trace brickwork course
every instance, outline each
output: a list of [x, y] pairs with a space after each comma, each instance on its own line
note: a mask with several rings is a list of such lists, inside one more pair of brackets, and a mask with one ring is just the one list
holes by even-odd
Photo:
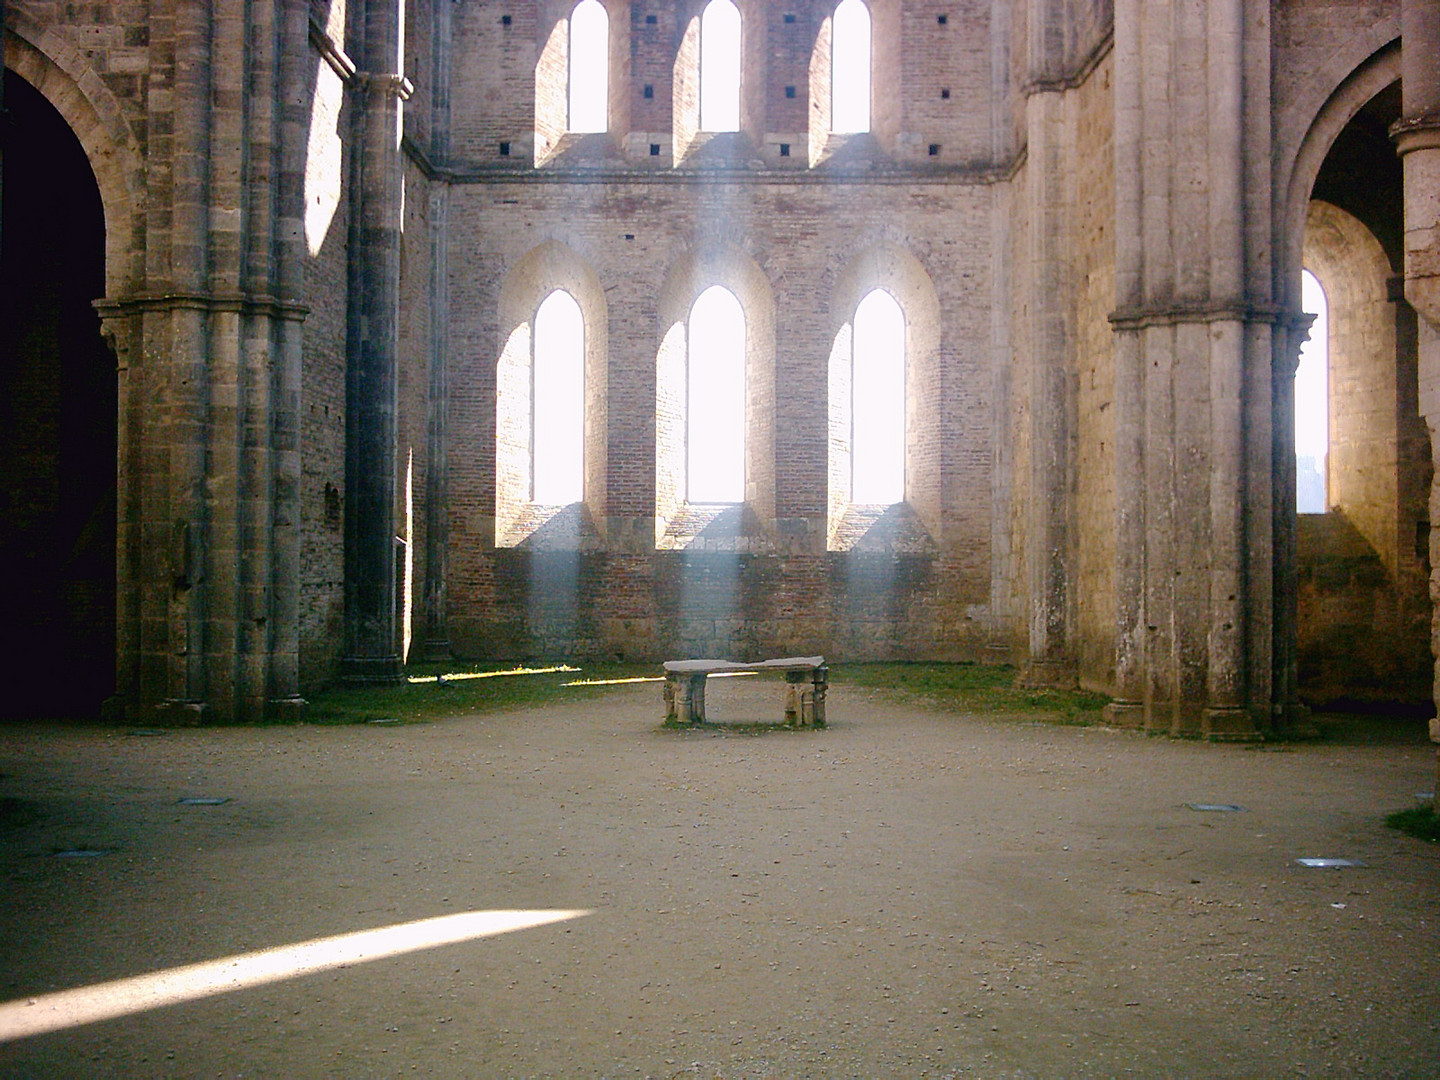
[[[1033, 685], [1085, 685], [1112, 695], [1111, 721], [1172, 734], [1241, 739], [1303, 724], [1305, 702], [1433, 698], [1433, 428], [1440, 409], [1440, 72], [1440, 18], [1427, 0], [870, 0], [870, 131], [831, 132], [833, 2], [734, 0], [741, 22], [738, 131], [701, 129], [702, 0], [605, 0], [608, 131], [569, 130], [569, 0], [223, 0], [71, 4], [7, 0], [3, 9], [5, 85], [25, 84], [79, 143], [103, 211], [103, 284], [94, 336], [115, 360], [116, 455], [113, 598], [54, 615], [77, 633], [114, 618], [113, 712], [154, 722], [244, 721], [303, 709], [305, 694], [337, 681], [390, 681], [415, 660], [825, 656], [831, 660], [1005, 660]], [[744, 502], [721, 506], [687, 501], [690, 350], [690, 306], [718, 284], [744, 309]], [[879, 287], [904, 311], [904, 500], [884, 506], [853, 501], [851, 364], [855, 307]], [[564, 508], [532, 502], [533, 320], [551, 290], [571, 293], [583, 315], [583, 498]], [[1331, 304], [1327, 513], [1296, 516], [1291, 374], [1310, 321], [1299, 300], [1302, 266], [1319, 276]], [[17, 423], [36, 447], [34, 506], [68, 482], [42, 407], [16, 403]], [[52, 339], [6, 346], [34, 363], [26, 394], [59, 385]], [[6, 543], [65, 542], [45, 523]], [[26, 188], [0, 176], [14, 216]], [[5, 280], [29, 257], [10, 239]]]

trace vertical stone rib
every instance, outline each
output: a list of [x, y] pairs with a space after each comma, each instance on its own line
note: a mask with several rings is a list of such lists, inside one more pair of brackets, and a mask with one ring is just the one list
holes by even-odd
[[1027, 571], [1030, 595], [1029, 659], [1024, 679], [1034, 685], [1072, 685], [1076, 677], [1075, 665], [1068, 653], [1069, 589], [1069, 443], [1065, 285], [1063, 230], [1065, 219], [1063, 157], [1061, 143], [1063, 96], [1054, 90], [1034, 93], [1027, 100], [1028, 137], [1027, 192], [1031, 222], [1028, 258], [1032, 355], [1030, 369], [1030, 518], [1027, 533]]
[[1245, 293], [1243, 208], [1244, 174], [1244, 93], [1243, 0], [1210, 0], [1207, 34], [1208, 59], [1210, 303], [1235, 308], [1238, 316], [1211, 324], [1209, 338], [1211, 432], [1209, 625], [1207, 643], [1207, 705], [1202, 730], [1211, 737], [1242, 732], [1252, 727], [1246, 710], [1244, 616], [1244, 519], [1246, 439], [1242, 418], [1244, 324], [1237, 312]]
[[210, 170], [208, 200], [212, 279], [208, 319], [211, 342], [209, 406], [204, 440], [208, 447], [207, 514], [205, 541], [207, 618], [206, 653], [207, 670], [206, 705], [226, 716], [233, 712], [241, 649], [242, 590], [245, 571], [243, 552], [243, 472], [247, 468], [243, 421], [245, 388], [241, 336], [244, 330], [241, 300], [246, 140], [245, 118], [248, 108], [245, 80], [247, 45], [243, 0], [225, 0], [209, 5], [213, 19]]
[[[1115, 696], [1106, 713], [1111, 723], [1138, 727], [1143, 721], [1145, 687], [1144, 574], [1145, 511], [1144, 418], [1145, 370], [1140, 332], [1132, 326], [1115, 327], [1116, 602]], [[1115, 11], [1115, 136], [1114, 143], [1116, 278], [1116, 303], [1119, 311], [1135, 311], [1143, 300], [1144, 249], [1141, 211], [1144, 191], [1141, 143], [1143, 100], [1139, 8], [1143, 0], [1118, 0]]]
[[[447, 597], [448, 559], [448, 414], [449, 285], [448, 226], [449, 184], [433, 180], [429, 206], [431, 267], [430, 272], [431, 331], [425, 507], [425, 578], [423, 602], [425, 622], [423, 654], [427, 659], [441, 659], [449, 656]], [[431, 160], [439, 163], [448, 160], [450, 131], [451, 5], [440, 4], [434, 10], [431, 46], [433, 59], [431, 75]]]
[[244, 143], [244, 260], [240, 272], [248, 311], [243, 315], [241, 425], [243, 462], [237, 511], [241, 563], [238, 636], [239, 652], [235, 706], [237, 717], [249, 720], [263, 718], [268, 691], [270, 627], [271, 548], [274, 522], [272, 453], [274, 412], [272, 366], [276, 362], [277, 318], [273, 303], [275, 275], [276, 93], [276, 13], [273, 0], [249, 0], [246, 9], [246, 67], [243, 92], [246, 104]]
[[271, 712], [303, 706], [299, 696], [300, 460], [299, 440], [302, 340], [299, 306], [303, 290], [303, 188], [306, 141], [304, 88], [307, 84], [305, 61], [308, 55], [308, 11], [303, 4], [282, 4], [278, 27], [280, 62], [275, 66], [273, 91], [277, 170], [274, 249], [276, 298], [284, 307], [275, 326], [275, 351], [270, 376], [274, 396], [271, 423], [273, 488], [267, 692]]
[[[144, 695], [149, 700], [165, 699], [197, 710], [205, 698], [206, 591], [204, 558], [206, 450], [209, 344], [207, 316], [199, 304], [171, 308], [168, 348], [170, 363], [159, 390], [167, 404], [163, 438], [168, 444], [168, 475], [160, 481], [169, 497], [156, 506], [168, 531], [169, 610], [164, 645], [168, 648], [166, 684]], [[184, 0], [175, 7], [175, 51], [172, 224], [168, 269], [175, 291], [203, 296], [209, 287], [209, 175], [211, 75], [210, 6], [197, 0]]]
[[347, 385], [345, 566], [346, 626], [345, 677], [353, 681], [393, 681], [401, 675], [396, 637], [394, 528], [396, 479], [398, 310], [400, 207], [402, 177], [399, 150], [399, 105], [401, 98], [399, 10], [395, 0], [371, 0], [365, 5], [363, 52], [367, 67], [355, 80], [363, 99], [358, 103], [350, 253]]

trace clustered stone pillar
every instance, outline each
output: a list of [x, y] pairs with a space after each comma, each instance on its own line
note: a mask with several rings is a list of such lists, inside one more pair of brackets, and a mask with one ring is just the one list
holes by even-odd
[[172, 209], [146, 218], [144, 274], [96, 305], [116, 353], [119, 405], [117, 570], [117, 702], [132, 719], [144, 722], [250, 721], [298, 707], [299, 419], [302, 174], [305, 139], [300, 117], [307, 21], [304, 9], [275, 0], [189, 0], [175, 4], [173, 43], [152, 39], [147, 122], [152, 135], [145, 176], [154, 204]]
[[[1405, 297], [1418, 313], [1420, 407], [1429, 428], [1433, 460], [1440, 464], [1440, 62], [1440, 6], [1432, 0], [1404, 0], [1402, 7], [1402, 119], [1391, 129], [1402, 159], [1405, 208]], [[1436, 470], [1430, 493], [1432, 634], [1432, 655], [1436, 657], [1435, 698], [1440, 703], [1440, 531], [1434, 527], [1440, 520], [1440, 468]], [[1431, 720], [1431, 739], [1440, 744], [1440, 720]], [[1440, 752], [1437, 752], [1436, 782], [1440, 793]]]
[[399, 262], [403, 176], [400, 146], [401, 105], [411, 90], [401, 71], [401, 15], [395, 0], [373, 0], [365, 6], [363, 50], [367, 68], [351, 80], [357, 91], [355, 172], [352, 176], [352, 224], [349, 249], [349, 307], [347, 331], [345, 581], [345, 649], [342, 676], [353, 682], [388, 682], [401, 678], [401, 660], [397, 635], [395, 552], [399, 299]]
[[[1213, 0], [1176, 9], [1134, 0], [1118, 0], [1115, 11], [1116, 310], [1110, 318], [1115, 335], [1116, 695], [1108, 711], [1112, 723], [1219, 739], [1251, 738], [1269, 723], [1273, 618], [1271, 500], [1272, 332], [1276, 314], [1269, 295], [1268, 221], [1247, 192], [1268, 150], [1269, 92], [1264, 72], [1247, 58], [1264, 52], [1268, 26], [1246, 24], [1246, 0]], [[1177, 41], [1192, 43], [1198, 51], [1182, 53]]]

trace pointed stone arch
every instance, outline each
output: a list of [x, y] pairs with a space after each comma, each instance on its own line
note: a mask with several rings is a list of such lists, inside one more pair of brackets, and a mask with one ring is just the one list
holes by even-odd
[[85, 151], [100, 190], [105, 219], [106, 293], [112, 299], [138, 290], [144, 277], [143, 197], [144, 181], [140, 148], [120, 104], [76, 45], [14, 10], [6, 12], [4, 40], [4, 66], [29, 82], [53, 105], [74, 132]]

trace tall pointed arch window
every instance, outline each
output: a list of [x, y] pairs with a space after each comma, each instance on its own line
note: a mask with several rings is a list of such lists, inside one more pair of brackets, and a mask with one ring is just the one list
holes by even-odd
[[569, 24], [568, 130], [579, 133], [604, 132], [608, 130], [608, 40], [609, 24], [607, 12], [600, 0], [582, 0], [572, 11]]
[[744, 501], [745, 473], [745, 384], [746, 318], [740, 302], [730, 290], [716, 284], [703, 291], [691, 308], [687, 330], [687, 406], [686, 455], [687, 501], [701, 503], [727, 503]]
[[835, 10], [832, 27], [831, 72], [831, 131], [838, 133], [860, 133], [869, 131], [871, 122], [871, 18], [869, 10], [863, 0], [842, 0]]
[[852, 386], [852, 496], [855, 503], [894, 504], [905, 498], [905, 341], [906, 329], [904, 312], [893, 294], [878, 287], [867, 293], [857, 306], [853, 323]]
[[710, 0], [701, 16], [699, 43], [699, 126], [702, 131], [713, 132], [738, 131], [740, 125], [741, 49], [742, 29], [740, 12], [732, 0]]
[[1304, 311], [1316, 314], [1307, 340], [1302, 346], [1294, 383], [1294, 419], [1298, 513], [1324, 513], [1327, 509], [1327, 484], [1326, 461], [1328, 450], [1329, 409], [1328, 404], [1328, 304], [1324, 289], [1314, 274], [1305, 269], [1302, 274], [1302, 304]]
[[533, 324], [531, 457], [532, 501], [541, 505], [568, 505], [584, 498], [584, 405], [585, 331], [583, 315], [576, 299], [563, 289], [550, 292], [537, 309]]

